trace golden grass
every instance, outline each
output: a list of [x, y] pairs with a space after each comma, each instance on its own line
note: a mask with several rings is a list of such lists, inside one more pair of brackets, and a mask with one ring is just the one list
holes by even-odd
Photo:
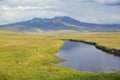
[[106, 33], [102, 34], [67, 34], [60, 36], [62, 35], [53, 35], [54, 38], [59, 39], [69, 39], [82, 40], [90, 42], [95, 42], [100, 45], [102, 46], [106, 46], [107, 48], [111, 48], [120, 49], [120, 33]]
[[120, 79], [120, 75], [118, 74], [108, 74], [96, 73], [82, 72], [73, 70], [68, 68], [57, 66], [54, 64], [52, 63], [59, 58], [55, 57], [55, 54], [63, 44], [64, 42], [60, 40], [55, 40], [58, 39], [77, 39], [95, 42], [100, 43], [98, 44], [106, 46], [110, 48], [115, 48], [120, 49], [120, 38], [119, 34], [80, 34], [72, 35], [74, 34], [62, 35], [41, 35], [36, 34], [36, 35], [31, 34], [27, 34], [9, 33], [0, 33], [0, 80], [118, 80]]

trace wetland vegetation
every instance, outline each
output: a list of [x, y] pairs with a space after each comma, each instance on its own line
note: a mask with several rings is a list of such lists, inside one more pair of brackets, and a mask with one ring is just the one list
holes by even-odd
[[120, 74], [112, 73], [107, 74], [101, 73], [96, 73], [79, 71], [64, 67], [58, 66], [55, 64], [54, 63], [55, 61], [59, 61], [59, 58], [55, 56], [55, 53], [62, 47], [64, 43], [65, 42], [60, 39], [68, 39], [83, 40], [97, 43], [98, 45], [105, 46], [109, 49], [113, 48], [116, 49], [120, 49], [120, 33], [116, 33], [94, 34], [56, 34], [24, 34], [18, 33], [4, 32], [0, 32], [0, 80], [119, 80], [120, 78]]

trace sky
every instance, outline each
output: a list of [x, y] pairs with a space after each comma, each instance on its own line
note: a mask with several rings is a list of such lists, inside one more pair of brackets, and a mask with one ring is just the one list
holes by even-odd
[[36, 17], [43, 18], [51, 18], [57, 16], [68, 16], [76, 19], [82, 22], [92, 23], [103, 24], [120, 24], [120, 0], [0, 0], [0, 24], [5, 24], [12, 23], [16, 22], [29, 20]]

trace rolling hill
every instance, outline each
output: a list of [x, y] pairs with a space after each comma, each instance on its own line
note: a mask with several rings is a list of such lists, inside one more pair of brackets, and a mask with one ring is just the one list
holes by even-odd
[[0, 30], [6, 30], [16, 32], [41, 32], [56, 31], [73, 31], [82, 32], [86, 31], [93, 32], [119, 32], [120, 30], [120, 25], [118, 24], [99, 24], [89, 23], [81, 22], [77, 20], [70, 17], [64, 16], [57, 16], [59, 17], [49, 18], [51, 19], [47, 18], [34, 18], [31, 20], [19, 22], [13, 23], [2, 25], [0, 25]]

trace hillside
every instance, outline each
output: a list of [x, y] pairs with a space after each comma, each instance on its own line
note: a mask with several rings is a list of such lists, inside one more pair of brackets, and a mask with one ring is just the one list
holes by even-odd
[[97, 24], [89, 23], [81, 22], [75, 19], [65, 16], [58, 16], [60, 17], [55, 17], [50, 19], [46, 18], [34, 18], [31, 20], [19, 22], [7, 24], [5, 25], [0, 25], [0, 30], [6, 30], [16, 32], [40, 32], [55, 31], [61, 31], [62, 29], [62, 31], [66, 30], [64, 31], [68, 30], [80, 32], [88, 31], [89, 32], [119, 32], [120, 30], [120, 25], [118, 24]]

